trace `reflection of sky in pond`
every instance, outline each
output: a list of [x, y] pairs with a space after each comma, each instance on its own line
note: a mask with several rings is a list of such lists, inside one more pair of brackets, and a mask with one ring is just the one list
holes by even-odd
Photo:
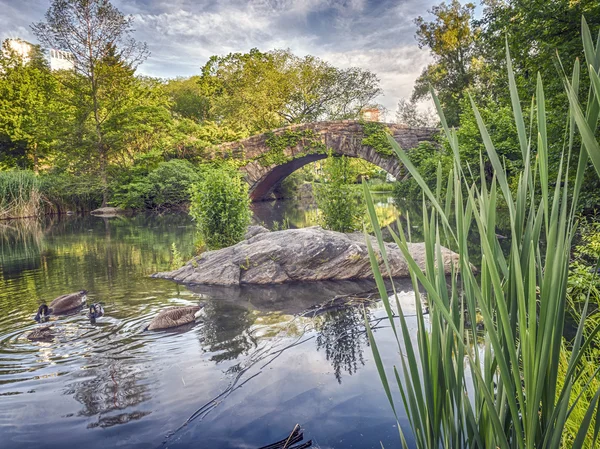
[[[0, 337], [0, 432], [10, 448], [41, 447], [157, 447], [199, 409], [208, 403], [191, 422], [167, 438], [167, 447], [255, 448], [285, 438], [297, 423], [303, 425], [306, 440], [311, 438], [322, 448], [364, 448], [395, 447], [398, 443], [398, 432], [365, 339], [361, 306], [316, 312], [315, 306], [339, 295], [359, 295], [374, 288], [371, 282], [339, 282], [243, 288], [199, 287], [188, 288], [166, 281], [148, 278], [150, 273], [169, 268], [173, 242], [186, 258], [193, 250], [194, 228], [187, 215], [140, 215], [109, 220], [92, 217], [50, 218], [41, 223], [14, 223], [0, 230]], [[40, 302], [83, 287], [89, 290], [89, 301], [102, 301], [107, 314], [93, 326], [85, 317], [85, 310], [52, 319], [56, 336], [53, 342], [29, 342], [25, 335], [37, 325], [31, 320]], [[206, 303], [206, 319], [195, 326], [164, 332], [142, 332], [148, 321], [166, 305], [195, 304], [200, 299]], [[376, 334], [386, 366], [391, 368], [399, 356], [390, 330], [382, 323]], [[371, 318], [382, 316], [382, 310], [376, 305], [369, 309]], [[225, 392], [216, 402], [210, 400]]]

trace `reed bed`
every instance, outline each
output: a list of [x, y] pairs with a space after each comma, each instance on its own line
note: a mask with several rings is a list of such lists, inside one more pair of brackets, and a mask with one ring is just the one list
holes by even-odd
[[[555, 179], [549, 177], [547, 126], [543, 82], [539, 75], [528, 128], [522, 113], [507, 44], [506, 48], [510, 93], [524, 167], [515, 193], [510, 190], [504, 168], [473, 99], [471, 103], [487, 154], [494, 168], [495, 178], [489, 183], [476, 184], [462, 168], [456, 131], [448, 128], [438, 100], [432, 92], [445, 134], [453, 153], [454, 167], [446, 180], [439, 171], [436, 191], [429, 188], [406, 155], [391, 138], [390, 144], [422, 189], [430, 207], [423, 207], [423, 227], [427, 257], [425, 271], [420, 269], [410, 255], [402, 222], [398, 222], [398, 232], [389, 231], [409, 263], [416, 296], [418, 332], [416, 346], [412, 344], [408, 326], [399, 302], [395, 302], [400, 321], [394, 323], [393, 308], [384, 281], [390, 269], [380, 271], [377, 256], [369, 245], [373, 272], [401, 353], [398, 364], [390, 374], [383, 365], [373, 333], [366, 323], [375, 361], [391, 407], [397, 417], [400, 410], [393, 398], [392, 389], [398, 388], [417, 448], [474, 448], [529, 449], [595, 446], [600, 432], [600, 422], [597, 418], [600, 389], [595, 382], [581, 383], [583, 372], [586, 380], [597, 378], [600, 367], [582, 370], [592, 342], [600, 327], [596, 326], [583, 338], [589, 299], [585, 302], [576, 335], [565, 352], [563, 334], [567, 301], [567, 281], [572, 242], [576, 227], [576, 206], [589, 160], [600, 177], [600, 145], [595, 137], [600, 109], [600, 37], [596, 47], [586, 22], [582, 18], [582, 33], [586, 66], [590, 71], [591, 85], [585, 110], [578, 101], [580, 66], [577, 60], [569, 77], [558, 63], [570, 107], [566, 123], [561, 167]], [[510, 217], [510, 253], [504, 256], [496, 232], [496, 212], [500, 196], [507, 205]], [[363, 191], [384, 264], [388, 266], [385, 247], [367, 186]], [[441, 262], [441, 245], [456, 249], [459, 254], [458, 265], [447, 279]], [[568, 442], [563, 441], [564, 426], [575, 408], [581, 411], [576, 436]], [[477, 228], [481, 242], [479, 254], [470, 254], [467, 238], [472, 227]], [[481, 317], [486, 331], [482, 334], [466, 323]], [[419, 285], [425, 290], [430, 316], [424, 316]], [[568, 175], [570, 163], [577, 167], [573, 186]], [[478, 274], [472, 270], [472, 260], [480, 260]], [[581, 136], [581, 151], [576, 151], [576, 132]], [[399, 430], [402, 446], [408, 447], [403, 430]]]
[[36, 216], [41, 212], [42, 206], [42, 195], [40, 191], [40, 186], [36, 175], [32, 172], [24, 170], [12, 170], [0, 172], [0, 220], [14, 218], [32, 217]]

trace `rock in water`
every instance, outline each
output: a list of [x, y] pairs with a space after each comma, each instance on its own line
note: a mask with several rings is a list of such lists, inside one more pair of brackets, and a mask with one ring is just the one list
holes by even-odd
[[120, 214], [122, 214], [126, 212], [126, 211], [120, 208], [114, 207], [103, 207], [94, 210], [90, 212], [91, 215], [95, 215], [109, 217], [114, 217]]
[[[223, 249], [206, 252], [194, 258], [181, 268], [170, 272], [155, 273], [152, 277], [168, 279], [191, 284], [232, 285], [249, 284], [273, 284], [289, 282], [356, 279], [367, 279], [373, 277], [364, 234], [360, 233], [347, 234], [326, 230], [316, 226], [307, 228], [259, 233], [235, 245]], [[409, 277], [408, 264], [396, 245], [387, 243], [386, 248], [393, 277]], [[425, 243], [409, 243], [408, 247], [411, 255], [423, 270], [425, 266]], [[452, 265], [457, 263], [458, 255], [443, 247], [442, 254], [445, 272], [450, 274]], [[375, 250], [377, 246], [375, 239], [371, 237]], [[379, 267], [384, 271], [382, 260]]]

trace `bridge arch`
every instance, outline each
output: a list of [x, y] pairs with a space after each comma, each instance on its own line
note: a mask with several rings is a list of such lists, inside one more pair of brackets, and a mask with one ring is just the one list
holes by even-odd
[[[274, 190], [285, 178], [298, 169], [307, 164], [327, 157], [327, 149], [331, 150], [333, 154], [361, 158], [378, 166], [398, 179], [404, 174], [404, 167], [396, 158], [363, 143], [365, 134], [362, 121], [344, 120], [293, 125], [238, 141], [220, 145], [216, 150], [224, 157], [232, 157], [241, 160], [245, 178], [250, 186], [250, 195], [253, 202], [270, 199]], [[391, 134], [403, 149], [415, 148], [421, 141], [431, 141], [439, 129], [433, 128], [412, 128], [398, 124], [381, 124], [388, 128]]]

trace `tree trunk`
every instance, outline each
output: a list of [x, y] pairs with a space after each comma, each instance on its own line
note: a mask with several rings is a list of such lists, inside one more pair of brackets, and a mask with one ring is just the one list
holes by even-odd
[[102, 186], [102, 207], [106, 207], [108, 200], [108, 191], [107, 170], [108, 160], [107, 149], [103, 141], [97, 94], [96, 82], [94, 77], [92, 75], [92, 96], [94, 112], [95, 127], [97, 139], [97, 147], [100, 169], [100, 174]]
[[39, 170], [38, 165], [38, 160], [37, 143], [36, 141], [33, 145], [33, 164], [34, 172], [37, 174]]

